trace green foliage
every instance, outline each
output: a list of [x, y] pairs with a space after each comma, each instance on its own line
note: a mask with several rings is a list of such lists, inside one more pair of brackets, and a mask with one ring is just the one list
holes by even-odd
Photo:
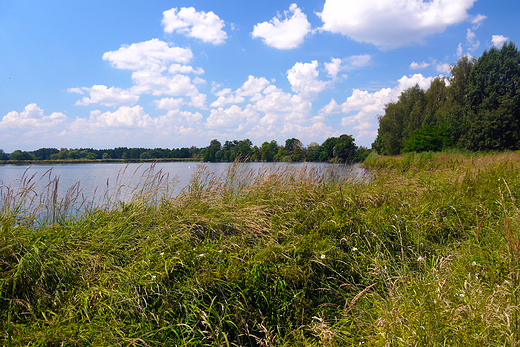
[[469, 148], [476, 150], [495, 150], [520, 148], [520, 53], [512, 42], [504, 45], [501, 49], [494, 47], [484, 53], [478, 60], [472, 71], [468, 82], [466, 103], [468, 132], [467, 136]]
[[423, 92], [417, 85], [402, 92], [397, 101], [386, 104], [385, 114], [379, 117], [378, 136], [372, 146], [378, 153], [393, 155], [413, 151], [438, 151], [448, 148], [465, 148], [476, 151], [481, 150], [500, 150], [520, 148], [520, 92], [518, 87], [520, 79], [520, 53], [512, 42], [504, 45], [501, 49], [494, 47], [487, 51], [478, 59], [465, 56], [460, 58], [457, 64], [453, 64], [450, 69], [452, 77], [447, 80], [443, 78], [436, 78], [427, 90]]

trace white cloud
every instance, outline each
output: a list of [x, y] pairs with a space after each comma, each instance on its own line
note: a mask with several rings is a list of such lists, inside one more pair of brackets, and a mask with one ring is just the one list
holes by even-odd
[[467, 33], [466, 38], [467, 40], [468, 50], [472, 52], [476, 50], [480, 45], [480, 41], [476, 40], [476, 34], [472, 31], [469, 29], [467, 29]]
[[235, 103], [241, 103], [245, 101], [244, 97], [231, 95], [229, 96], [220, 96], [217, 100], [210, 104], [210, 107], [222, 107], [226, 105], [226, 104]]
[[172, 110], [179, 110], [182, 105], [183, 105], [184, 101], [184, 99], [180, 98], [174, 99], [176, 98], [162, 98], [162, 99], [154, 101], [155, 105], [156, 105], [157, 109]]
[[318, 93], [322, 91], [328, 86], [329, 82], [318, 80], [319, 72], [317, 71], [318, 63], [315, 59], [312, 63], [296, 63], [291, 69], [287, 71], [287, 77], [291, 85], [293, 91], [299, 94], [304, 98], [314, 98]]
[[191, 73], [199, 75], [204, 74], [204, 70], [201, 68], [194, 69], [192, 66], [187, 65], [175, 64], [171, 64], [168, 69], [168, 72], [172, 74], [182, 73], [183, 74], [187, 74]]
[[115, 87], [108, 88], [103, 85], [95, 85], [91, 88], [69, 88], [69, 92], [73, 92], [78, 93], [78, 89], [82, 94], [89, 93], [91, 97], [84, 97], [75, 103], [75, 105], [86, 106], [92, 104], [99, 104], [107, 106], [130, 106], [136, 104], [140, 97], [131, 91]]
[[337, 74], [341, 71], [348, 71], [358, 69], [367, 66], [370, 62], [373, 56], [366, 54], [364, 55], [358, 55], [352, 56], [342, 59], [336, 58], [332, 58], [330, 63], [325, 63], [325, 68], [327, 71], [328, 75], [335, 79], [337, 78]]
[[435, 68], [437, 72], [442, 73], [450, 74], [450, 64], [446, 63], [438, 63], [440, 64], [435, 64]]
[[442, 32], [450, 25], [462, 22], [469, 17], [467, 10], [471, 8], [476, 0], [461, 0], [457, 1], [447, 0], [426, 1], [420, 0], [326, 0], [322, 12], [318, 14], [323, 22], [322, 30], [345, 35], [356, 41], [370, 43], [383, 48], [394, 48], [415, 43], [423, 43], [425, 36]]
[[326, 106], [320, 110], [319, 114], [322, 120], [328, 115], [338, 113], [341, 108], [341, 113], [348, 114], [352, 112], [357, 112], [357, 113], [343, 117], [341, 121], [341, 125], [350, 129], [354, 129], [358, 132], [356, 138], [363, 136], [370, 136], [377, 131], [378, 124], [376, 116], [384, 113], [385, 105], [392, 101], [396, 101], [401, 93], [405, 90], [416, 85], [423, 89], [427, 89], [433, 80], [433, 77], [425, 77], [421, 74], [415, 74], [410, 76], [404, 76], [398, 80], [398, 85], [392, 88], [383, 88], [375, 92], [364, 91], [359, 89], [354, 89], [352, 94], [343, 104], [338, 105], [334, 99]]
[[258, 98], [253, 106], [254, 109], [264, 114], [264, 116], [260, 120], [260, 125], [270, 125], [279, 124], [284, 121], [288, 121], [300, 123], [306, 121], [312, 110], [312, 103], [299, 95], [291, 95], [290, 93], [286, 93], [272, 85], [264, 89], [262, 96]]
[[[102, 128], [141, 128], [153, 124], [153, 121], [149, 115], [145, 113], [141, 106], [138, 105], [133, 107], [124, 106], [113, 112], [107, 112], [103, 113], [100, 111], [92, 111], [88, 123], [89, 127]], [[72, 128], [77, 127], [73, 124]]]
[[338, 74], [341, 68], [341, 66], [342, 60], [338, 58], [332, 58], [331, 61], [331, 63], [324, 63], [326, 69], [329, 76], [333, 78], [337, 78], [337, 74]]
[[461, 44], [460, 42], [457, 48], [456, 55], [456, 56], [461, 57], [463, 54], [462, 42]]
[[473, 29], [475, 30], [482, 25], [482, 23], [487, 17], [483, 15], [479, 14], [478, 13], [471, 21], [471, 22], [473, 25]]
[[158, 39], [153, 39], [145, 42], [135, 43], [129, 46], [124, 45], [116, 51], [111, 51], [104, 53], [103, 60], [110, 61], [113, 67], [130, 70], [158, 70], [162, 71], [167, 66], [173, 63], [187, 63], [192, 60], [193, 55], [192, 51], [188, 48], [172, 47], [167, 43]]
[[288, 11], [284, 11], [284, 19], [280, 22], [281, 15], [276, 16], [269, 22], [258, 23], [254, 27], [252, 34], [253, 38], [259, 37], [263, 39], [264, 43], [272, 47], [280, 49], [292, 49], [297, 47], [303, 43], [305, 37], [311, 30], [311, 26], [307, 19], [306, 15], [298, 8], [296, 4], [291, 4]]
[[323, 121], [326, 117], [327, 115], [336, 114], [340, 113], [342, 108], [335, 100], [336, 99], [331, 99], [330, 103], [325, 106], [318, 112], [318, 116], [315, 117], [311, 120], [316, 121]]
[[178, 74], [171, 76], [166, 76], [156, 71], [137, 71], [132, 74], [132, 79], [135, 85], [134, 90], [140, 93], [150, 93], [157, 96], [167, 95], [174, 96], [188, 96], [192, 98], [192, 102], [199, 107], [203, 107], [206, 97], [205, 95], [200, 93], [189, 77], [185, 75]]
[[0, 122], [0, 129], [13, 128], [30, 128], [37, 131], [42, 129], [36, 129], [34, 128], [48, 127], [46, 128], [54, 127], [64, 122], [67, 118], [63, 113], [57, 112], [52, 113], [50, 116], [45, 116], [43, 110], [38, 107], [36, 103], [31, 103], [25, 107], [24, 111], [20, 112], [14, 111], [9, 112], [6, 116], [4, 116]]
[[236, 92], [237, 95], [242, 96], [253, 96], [262, 92], [270, 83], [268, 80], [263, 77], [259, 78], [249, 75], [247, 80]]
[[189, 37], [200, 39], [205, 42], [209, 42], [215, 44], [223, 44], [227, 38], [227, 33], [221, 29], [225, 26], [224, 21], [219, 18], [216, 14], [211, 11], [207, 13], [203, 11], [198, 12], [192, 7], [183, 7], [179, 10], [174, 8], [163, 12], [163, 17], [162, 24], [164, 27], [164, 31], [171, 34], [174, 31], [185, 35]]
[[505, 42], [509, 40], [509, 38], [502, 35], [492, 35], [492, 40], [493, 46], [498, 47], [496, 48], [501, 48]]
[[234, 105], [229, 108], [225, 109], [221, 107], [211, 110], [210, 116], [207, 118], [206, 127], [211, 129], [216, 128], [237, 128], [239, 131], [243, 129], [246, 124], [256, 119], [257, 113], [249, 107], [243, 110], [237, 105]]
[[411, 69], [420, 69], [425, 68], [429, 66], [430, 66], [430, 64], [425, 62], [418, 63], [414, 61], [414, 62], [411, 63], [410, 66]]
[[370, 63], [372, 56], [368, 54], [364, 54], [366, 55], [357, 55], [346, 58], [342, 61], [345, 65], [344, 69], [348, 70], [352, 70], [361, 68], [366, 66]]

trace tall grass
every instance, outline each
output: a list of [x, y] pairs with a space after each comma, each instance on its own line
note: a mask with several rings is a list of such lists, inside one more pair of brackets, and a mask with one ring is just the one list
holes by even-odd
[[[81, 213], [66, 214], [64, 209], [82, 196], [72, 189], [68, 200], [49, 199], [36, 203], [31, 177], [23, 189], [3, 188], [0, 233], [0, 324], [5, 345], [207, 346], [408, 345], [515, 345], [518, 339], [518, 303], [520, 236], [519, 230], [520, 156], [512, 153], [478, 156], [454, 153], [410, 155], [398, 158], [372, 157], [366, 161], [368, 178], [344, 171], [350, 167], [300, 168], [282, 165], [253, 170], [247, 163], [237, 162], [219, 177], [202, 165], [187, 187], [178, 196], [173, 196], [175, 181], [160, 172], [147, 171], [138, 188], [122, 202], [113, 196], [104, 198], [105, 204], [83, 203]], [[38, 219], [34, 213], [51, 207], [52, 218]]]

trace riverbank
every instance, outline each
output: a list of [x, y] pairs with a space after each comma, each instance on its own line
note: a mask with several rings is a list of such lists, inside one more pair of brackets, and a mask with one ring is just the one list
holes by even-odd
[[209, 345], [303, 346], [308, 345], [514, 345], [519, 337], [518, 305], [520, 241], [520, 213], [517, 201], [520, 196], [520, 156], [513, 153], [476, 156], [428, 153], [398, 157], [370, 157], [366, 162], [371, 180], [361, 180], [322, 169], [275, 167], [253, 177], [244, 165], [236, 164], [222, 180], [200, 171], [178, 199], [156, 198], [157, 187], [148, 184], [134, 201], [109, 210], [97, 208], [75, 218], [60, 218], [60, 209], [45, 225], [36, 226], [30, 218], [21, 218], [21, 204], [4, 205], [0, 219], [0, 317], [5, 345]]
[[0, 165], [45, 165], [68, 164], [74, 164], [97, 163], [142, 163], [165, 162], [198, 162], [202, 161], [198, 158], [159, 158], [155, 159], [73, 159], [51, 160], [1, 160]]

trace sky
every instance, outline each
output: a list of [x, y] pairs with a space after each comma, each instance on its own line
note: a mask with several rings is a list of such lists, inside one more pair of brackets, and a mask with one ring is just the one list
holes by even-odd
[[305, 145], [346, 134], [353, 135], [358, 146], [370, 147], [377, 134], [378, 116], [384, 114], [385, 103], [396, 101], [402, 91], [417, 84], [425, 90], [436, 76], [450, 76], [448, 67], [464, 55], [479, 57], [484, 51], [510, 41], [520, 46], [520, 7], [517, 0], [400, 0], [206, 1], [177, 1], [93, 0], [85, 1], [41, 0], [0, 0], [0, 148], [9, 153], [17, 149], [29, 151], [45, 147], [60, 148], [95, 148], [136, 147], [155, 148], [206, 147], [213, 138], [220, 141], [250, 139], [256, 146], [272, 139], [283, 145], [286, 139], [297, 138]]

